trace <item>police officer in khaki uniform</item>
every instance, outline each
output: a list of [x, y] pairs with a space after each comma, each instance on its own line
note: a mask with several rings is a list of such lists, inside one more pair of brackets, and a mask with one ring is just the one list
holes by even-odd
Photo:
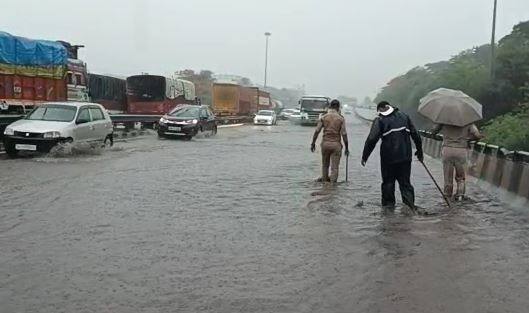
[[[314, 134], [311, 146], [311, 152], [315, 152], [315, 144], [320, 132], [323, 130], [323, 138], [321, 143], [322, 161], [322, 175], [321, 180], [324, 182], [329, 182], [336, 183], [338, 178], [340, 161], [342, 150], [342, 139], [345, 146], [345, 155], [349, 156], [348, 141], [344, 117], [339, 113], [340, 109], [340, 102], [337, 100], [332, 100], [328, 111], [319, 121]], [[330, 176], [329, 173], [329, 166], [330, 168]]]
[[479, 140], [484, 137], [479, 131], [476, 126], [472, 124], [462, 127], [447, 125], [443, 125], [439, 124], [434, 128], [433, 133], [436, 134], [441, 133], [443, 136], [442, 156], [444, 177], [444, 192], [447, 197], [452, 197], [454, 189], [453, 180], [454, 182], [454, 170], [455, 172], [455, 180], [457, 185], [455, 197], [456, 200], [463, 200], [465, 195], [466, 183], [466, 176], [467, 154], [468, 142], [471, 140]]

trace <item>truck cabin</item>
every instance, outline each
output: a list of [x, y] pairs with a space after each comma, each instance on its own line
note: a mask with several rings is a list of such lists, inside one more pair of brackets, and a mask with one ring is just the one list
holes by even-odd
[[321, 96], [317, 96], [309, 97], [307, 96], [302, 98], [299, 102], [300, 106], [300, 121], [302, 125], [316, 125], [321, 115], [325, 113], [330, 103], [330, 98]]
[[299, 101], [300, 107], [300, 111], [303, 112], [325, 112], [327, 109], [330, 103], [330, 99], [326, 97], [305, 97], [307, 98], [303, 98]]
[[84, 102], [88, 101], [88, 87], [87, 70], [86, 65], [83, 61], [76, 59], [68, 59], [67, 68], [66, 80], [67, 92], [67, 97], [68, 101]]

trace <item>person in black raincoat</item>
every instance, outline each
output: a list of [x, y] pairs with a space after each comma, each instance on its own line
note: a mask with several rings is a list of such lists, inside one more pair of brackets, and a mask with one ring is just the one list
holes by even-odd
[[416, 156], [422, 163], [423, 159], [422, 143], [421, 138], [411, 120], [408, 116], [392, 106], [386, 101], [382, 101], [377, 106], [377, 110], [379, 115], [373, 122], [369, 136], [366, 140], [363, 152], [361, 164], [364, 166], [379, 140], [382, 140], [380, 151], [381, 161], [382, 185], [382, 205], [385, 207], [395, 207], [395, 181], [398, 181], [402, 197], [403, 203], [415, 210], [415, 198], [414, 189], [410, 181], [412, 157], [412, 147], [410, 137], [414, 141], [416, 148]]

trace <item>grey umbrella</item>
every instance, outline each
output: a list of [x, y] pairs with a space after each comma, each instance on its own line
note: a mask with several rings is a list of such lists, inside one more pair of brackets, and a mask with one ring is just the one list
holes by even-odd
[[420, 101], [418, 112], [431, 120], [435, 123], [462, 127], [478, 121], [482, 119], [482, 105], [472, 98], [461, 91], [443, 88], [441, 88], [430, 92], [424, 97]]

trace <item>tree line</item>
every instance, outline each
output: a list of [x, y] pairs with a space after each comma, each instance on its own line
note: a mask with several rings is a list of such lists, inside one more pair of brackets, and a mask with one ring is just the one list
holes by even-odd
[[529, 150], [529, 129], [526, 125], [529, 120], [529, 108], [524, 104], [529, 102], [529, 20], [515, 25], [511, 33], [500, 40], [496, 47], [495, 65], [491, 76], [491, 45], [487, 44], [463, 51], [457, 55], [447, 60], [416, 67], [388, 82], [376, 97], [375, 102], [386, 100], [397, 105], [401, 109], [410, 115], [420, 127], [425, 128], [431, 124], [417, 113], [419, 100], [429, 92], [441, 87], [461, 90], [477, 100], [483, 105], [484, 119], [480, 125], [487, 136], [487, 141], [515, 150]]

